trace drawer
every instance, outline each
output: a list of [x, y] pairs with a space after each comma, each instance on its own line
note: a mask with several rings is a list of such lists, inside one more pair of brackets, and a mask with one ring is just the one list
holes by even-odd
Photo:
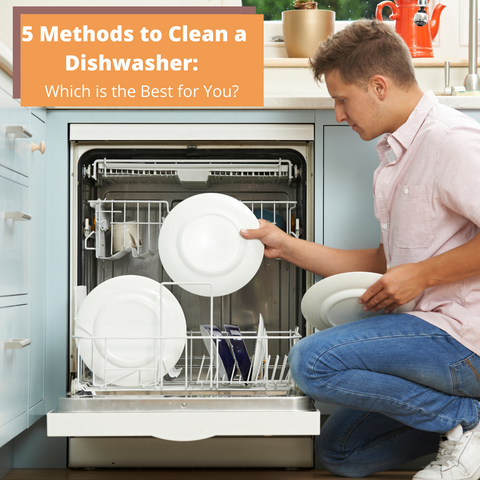
[[[0, 296], [24, 294], [28, 292], [28, 234], [29, 230], [28, 211], [28, 187], [20, 182], [22, 177], [0, 166], [0, 266]], [[22, 214], [28, 215], [22, 219]]]
[[21, 107], [19, 103], [8, 95], [5, 91], [0, 89], [0, 165], [5, 167], [24, 176], [28, 177], [30, 164], [31, 154], [30, 111], [28, 109]]
[[[29, 349], [28, 345], [21, 348], [23, 344], [28, 343], [28, 306], [23, 304], [18, 306], [0, 308], [0, 347], [1, 351], [0, 362], [1, 393], [0, 398], [0, 429], [27, 411], [28, 399], [28, 371]], [[12, 343], [12, 339], [17, 340]]]

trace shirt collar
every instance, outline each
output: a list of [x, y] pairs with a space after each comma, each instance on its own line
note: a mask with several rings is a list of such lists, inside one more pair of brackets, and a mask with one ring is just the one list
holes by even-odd
[[406, 122], [394, 132], [392, 133], [392, 137], [402, 145], [404, 149], [408, 149], [431, 110], [438, 102], [438, 100], [432, 91], [430, 90], [424, 94], [415, 108], [410, 115]]
[[430, 89], [422, 97], [415, 108], [410, 115], [406, 122], [394, 132], [385, 134], [380, 140], [377, 145], [377, 151], [385, 154], [392, 148], [392, 158], [387, 157], [388, 163], [393, 163], [400, 154], [401, 149], [407, 150], [413, 141], [420, 128], [433, 107], [438, 103], [438, 99]]

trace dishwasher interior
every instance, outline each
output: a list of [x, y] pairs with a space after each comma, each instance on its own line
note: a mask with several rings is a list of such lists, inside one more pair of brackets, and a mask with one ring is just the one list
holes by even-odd
[[[289, 235], [311, 240], [313, 236], [313, 130], [308, 125], [306, 140], [179, 141], [169, 139], [141, 142], [125, 139], [102, 141], [78, 138], [71, 142], [71, 246], [70, 391], [60, 399], [57, 409], [47, 415], [48, 436], [70, 436], [70, 456], [82, 451], [69, 466], [90, 466], [95, 452], [102, 450], [96, 442], [109, 443], [109, 461], [96, 466], [108, 466], [112, 455], [117, 455], [117, 467], [137, 448], [139, 458], [147, 451], [137, 443], [150, 438], [164, 442], [181, 441], [184, 446], [195, 442], [189, 454], [192, 459], [203, 451], [198, 440], [213, 441], [224, 438], [240, 442], [248, 438], [265, 438], [269, 446], [286, 437], [289, 453], [284, 455], [285, 466], [306, 466], [313, 461], [312, 436], [320, 432], [320, 415], [312, 400], [297, 389], [288, 367], [288, 353], [293, 345], [309, 332], [300, 310], [301, 298], [314, 279], [310, 274], [285, 261], [264, 258], [257, 273], [243, 288], [224, 296], [202, 296], [192, 293], [170, 278], [162, 265], [158, 249], [158, 238], [164, 221], [179, 202], [199, 194], [216, 193], [231, 196], [244, 204], [255, 216], [275, 223]], [[185, 316], [186, 332], [180, 339], [162, 336], [162, 328], [150, 334], [123, 334], [103, 336], [101, 330], [90, 330], [78, 319], [82, 304], [95, 288], [119, 278], [129, 276], [133, 279], [140, 277], [158, 282], [161, 293], [165, 288], [178, 302]], [[238, 329], [251, 361], [248, 375], [237, 364], [227, 375], [220, 358], [221, 344], [232, 346], [227, 331], [229, 324]], [[257, 447], [249, 441], [253, 456], [262, 456], [254, 463], [242, 461], [243, 466], [283, 466], [275, 445], [270, 463]], [[160, 359], [169, 342], [182, 340], [181, 354], [175, 365], [167, 368]], [[145, 361], [126, 364], [115, 360], [117, 345], [128, 352], [154, 352]], [[170, 453], [159, 460], [157, 448], [154, 460], [164, 466], [189, 465]], [[205, 335], [204, 326], [218, 326], [222, 338]], [[127, 464], [134, 466], [160, 466], [143, 459]], [[190, 466], [216, 466], [205, 462], [203, 458]], [[224, 455], [224, 462], [237, 456], [231, 452]], [[95, 361], [93, 352], [101, 353], [101, 361]], [[293, 451], [301, 460], [290, 458]], [[122, 439], [127, 442], [122, 449], [119, 443]], [[91, 131], [98, 135], [95, 125]]]
[[[95, 149], [85, 154], [78, 165], [78, 201], [77, 286], [84, 286], [86, 295], [104, 281], [123, 275], [137, 275], [158, 281], [171, 291], [182, 307], [187, 325], [184, 351], [173, 372], [160, 372], [161, 362], [148, 362], [146, 369], [115, 366], [119, 370], [110, 374], [99, 364], [93, 370], [86, 366], [83, 358], [77, 353], [73, 370], [77, 373], [78, 388], [104, 393], [131, 390], [136, 387], [143, 392], [188, 395], [211, 395], [212, 391], [224, 395], [284, 395], [296, 388], [289, 372], [287, 355], [292, 345], [305, 334], [305, 325], [301, 322], [300, 301], [306, 287], [305, 273], [287, 262], [265, 259], [255, 277], [243, 288], [229, 295], [218, 297], [199, 296], [189, 292], [170, 278], [162, 266], [158, 250], [158, 239], [163, 220], [178, 203], [190, 196], [205, 192], [221, 193], [232, 196], [244, 203], [256, 216], [276, 223], [290, 235], [303, 236], [306, 222], [305, 161], [297, 151], [285, 149], [215, 149], [198, 147], [183, 149], [145, 149], [140, 151]], [[200, 331], [200, 324], [214, 324], [226, 335], [224, 325], [234, 324], [239, 327], [248, 352], [253, 356], [258, 338], [258, 324], [260, 314], [265, 322], [266, 346], [261, 370], [257, 378], [243, 378], [236, 369], [228, 379], [221, 375], [219, 359], [209, 354]], [[82, 342], [95, 342], [101, 350], [115, 349], [115, 339], [88, 336], [74, 321], [72, 350], [78, 352]], [[119, 228], [125, 243], [119, 247], [112, 239]]]

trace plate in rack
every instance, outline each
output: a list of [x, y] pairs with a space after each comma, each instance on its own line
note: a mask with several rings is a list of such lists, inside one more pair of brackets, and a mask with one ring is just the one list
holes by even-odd
[[259, 317], [257, 333], [257, 339], [255, 345], [251, 380], [254, 381], [258, 380], [262, 373], [262, 369], [264, 365], [266, 359], [267, 347], [267, 334], [264, 323], [263, 316], [259, 313]]
[[171, 292], [159, 283], [147, 277], [128, 275], [113, 278], [102, 283], [92, 290], [80, 306], [76, 319], [75, 332], [77, 348], [85, 364], [96, 376], [95, 384], [105, 383], [120, 386], [146, 386], [160, 380], [160, 376], [172, 372], [184, 349], [186, 334], [186, 322], [182, 308]]

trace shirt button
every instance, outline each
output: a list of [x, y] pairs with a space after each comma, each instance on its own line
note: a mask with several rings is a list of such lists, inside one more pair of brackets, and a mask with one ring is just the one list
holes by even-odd
[[385, 222], [385, 225], [384, 223], [382, 227], [385, 231], [388, 227], [388, 226]]
[[404, 190], [404, 194], [407, 195], [408, 195], [409, 191], [408, 188], [405, 188]]

